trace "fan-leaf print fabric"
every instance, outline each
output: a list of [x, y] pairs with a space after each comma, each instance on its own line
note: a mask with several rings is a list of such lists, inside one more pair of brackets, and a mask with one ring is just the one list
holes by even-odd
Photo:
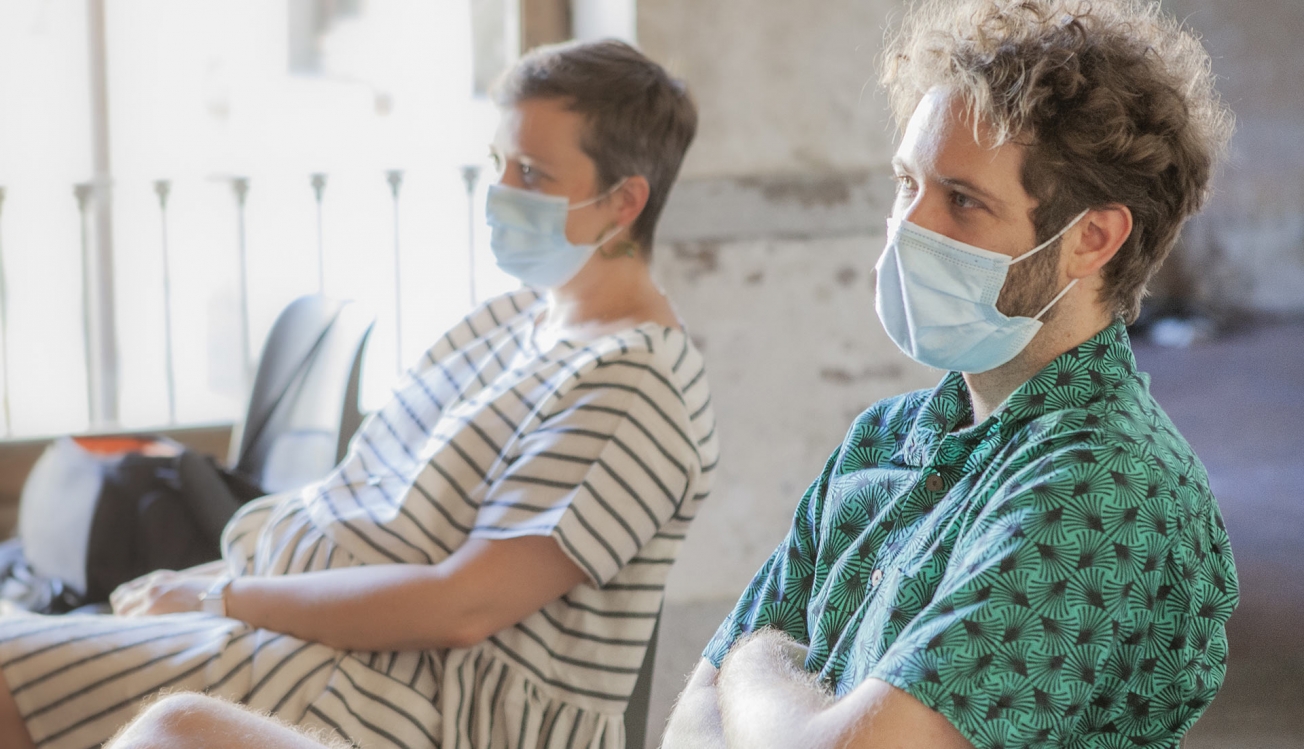
[[881, 401], [859, 417], [798, 506], [790, 532], [752, 581], [703, 654], [719, 668], [732, 643], [757, 628], [774, 627], [809, 645], [808, 667], [841, 697], [870, 677], [890, 682], [946, 716], [978, 749], [1172, 747], [1209, 704], [1225, 677], [1227, 646], [1224, 627], [1239, 597], [1228, 538], [1203, 467], [1148, 391], [1148, 377], [1137, 370], [1125, 328], [1118, 322], [1058, 358], [1014, 392], [994, 415], [976, 426], [963, 376], [950, 372], [936, 388]]

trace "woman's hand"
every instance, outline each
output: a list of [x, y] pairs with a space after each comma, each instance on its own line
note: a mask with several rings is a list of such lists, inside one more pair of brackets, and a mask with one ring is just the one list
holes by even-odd
[[192, 573], [160, 570], [124, 584], [115, 590], [109, 597], [114, 614], [121, 616], [148, 616], [201, 610], [200, 596], [211, 587], [219, 575], [197, 575]]

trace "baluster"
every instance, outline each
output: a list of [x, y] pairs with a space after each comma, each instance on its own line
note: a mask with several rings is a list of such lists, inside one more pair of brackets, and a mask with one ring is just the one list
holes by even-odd
[[170, 191], [170, 182], [166, 180], [156, 180], [153, 186], [159, 205], [161, 230], [162, 272], [164, 303], [164, 336], [169, 425], [177, 424], [176, 411], [176, 388], [173, 333], [172, 329], [173, 311], [171, 290], [167, 208]]
[[471, 306], [475, 306], [477, 299], [475, 265], [476, 261], [475, 252], [475, 194], [482, 169], [479, 165], [472, 164], [461, 167], [461, 174], [465, 184], [467, 196], [468, 234], [468, 274]]
[[400, 205], [399, 196], [404, 174], [402, 170], [391, 170], [387, 172], [387, 181], [391, 191], [394, 249], [395, 299], [396, 361], [396, 371], [401, 375], [404, 370], [405, 361], [403, 350], [402, 322], [401, 281]]
[[[8, 291], [5, 273], [5, 261], [3, 253], [3, 222], [0, 220], [0, 377], [3, 377], [3, 404], [5, 431], [5, 436], [12, 436], [12, 420], [10, 402], [10, 382], [8, 341], [9, 337], [7, 324], [9, 319], [8, 300]], [[0, 186], [0, 218], [3, 218], [3, 208], [5, 196], [5, 188]]]
[[311, 185], [314, 191], [316, 206], [319, 286], [319, 293], [324, 295], [324, 246], [323, 223], [323, 198], [327, 180], [327, 175], [323, 173], [313, 173], [311, 177]]
[[249, 187], [249, 179], [245, 177], [232, 177], [231, 186], [236, 200], [239, 276], [239, 299], [241, 322], [241, 342], [242, 372], [244, 380], [244, 391], [247, 395], [252, 392], [254, 372], [251, 352], [250, 309], [248, 282], [245, 208]]
[[91, 290], [92, 282], [89, 213], [94, 187], [91, 183], [80, 183], [74, 186], [74, 194], [78, 204], [82, 258], [83, 282], [82, 287], [84, 354], [86, 374], [86, 394], [88, 422], [93, 429], [96, 420], [93, 367], [92, 318]]

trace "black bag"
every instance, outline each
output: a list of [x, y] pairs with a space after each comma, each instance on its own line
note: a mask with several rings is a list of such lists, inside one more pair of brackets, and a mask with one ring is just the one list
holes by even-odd
[[[182, 569], [220, 559], [220, 536], [228, 520], [246, 501], [265, 494], [254, 481], [220, 466], [213, 458], [164, 439], [77, 438], [53, 444], [31, 476], [20, 504], [20, 537], [0, 544], [0, 598], [12, 606], [37, 613], [58, 614], [81, 607], [106, 604], [110, 593], [121, 584], [158, 569]], [[24, 513], [30, 513], [32, 538], [23, 538]], [[123, 442], [148, 449], [124, 452], [114, 446]], [[72, 477], [66, 487], [58, 481], [65, 475]]]
[[106, 473], [91, 525], [87, 551], [85, 603], [107, 602], [109, 594], [121, 584], [158, 569], [182, 569], [221, 558], [219, 541], [224, 526], [242, 504], [264, 493], [253, 481], [220, 467], [212, 457], [187, 449], [174, 456], [154, 456], [128, 452]]

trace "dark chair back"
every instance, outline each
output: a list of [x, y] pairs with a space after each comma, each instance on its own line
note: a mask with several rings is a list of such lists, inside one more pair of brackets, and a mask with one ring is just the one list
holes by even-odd
[[238, 471], [258, 482], [267, 493], [292, 490], [323, 476], [343, 458], [349, 441], [361, 421], [358, 396], [362, 357], [375, 318], [358, 303], [333, 300], [318, 294], [297, 298], [277, 317], [263, 349], [244, 422], [232, 439], [237, 446], [232, 462]]
[[642, 749], [646, 746], [649, 711], [659, 627], [660, 612], [657, 618], [638, 677], [624, 716], [625, 729], [627, 740], [627, 749]]

